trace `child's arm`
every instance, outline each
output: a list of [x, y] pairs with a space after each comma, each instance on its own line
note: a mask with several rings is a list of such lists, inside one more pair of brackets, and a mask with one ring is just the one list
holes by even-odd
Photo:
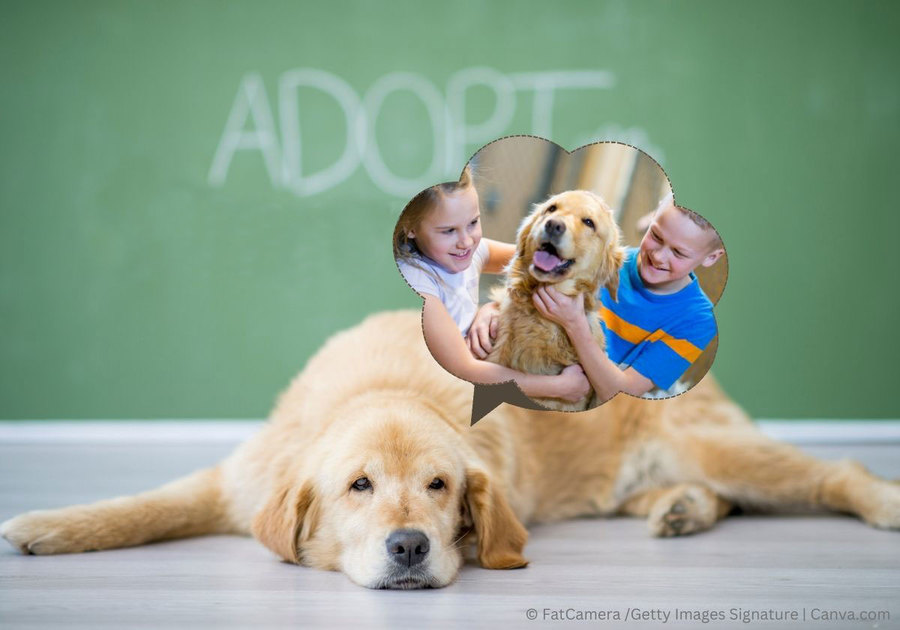
[[[492, 349], [492, 340], [497, 334], [498, 318], [497, 320], [498, 306], [494, 303], [488, 303], [479, 309], [467, 335], [467, 343], [472, 354], [479, 359], [485, 359]], [[501, 273], [516, 252], [516, 245], [483, 238], [488, 247], [488, 257], [481, 271], [488, 273]]]
[[654, 388], [652, 381], [630, 367], [622, 372], [607, 356], [596, 342], [584, 313], [584, 296], [570, 297], [560, 293], [551, 287], [541, 286], [533, 296], [535, 307], [543, 316], [557, 323], [563, 327], [575, 348], [584, 370], [596, 393], [599, 400], [607, 401], [621, 391], [638, 397]]
[[454, 321], [438, 297], [425, 294], [425, 305], [423, 322], [426, 342], [431, 353], [444, 369], [465, 380], [476, 383], [489, 384], [514, 380], [528, 397], [560, 398], [573, 403], [590, 393], [590, 385], [580, 366], [570, 366], [558, 375], [543, 375], [525, 374], [500, 365], [475, 359], [470, 352]]
[[491, 239], [483, 238], [482, 240], [487, 243], [489, 255], [487, 260], [482, 268], [482, 272], [495, 274], [500, 273], [512, 258], [516, 251], [516, 245], [497, 241]]
[[493, 341], [497, 336], [499, 329], [499, 305], [495, 302], [488, 302], [479, 308], [469, 329], [466, 339], [470, 350], [475, 357], [482, 360], [486, 359], [493, 347]]

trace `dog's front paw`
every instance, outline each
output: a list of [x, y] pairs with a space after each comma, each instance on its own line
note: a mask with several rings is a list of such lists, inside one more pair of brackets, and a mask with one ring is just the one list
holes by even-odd
[[648, 519], [648, 526], [652, 535], [658, 537], [670, 537], [690, 534], [710, 528], [717, 520], [716, 496], [709, 490], [700, 486], [680, 485], [663, 494], [652, 506]]
[[66, 525], [66, 521], [56, 514], [55, 509], [29, 512], [10, 519], [0, 524], [0, 535], [25, 554], [46, 555], [77, 551]]

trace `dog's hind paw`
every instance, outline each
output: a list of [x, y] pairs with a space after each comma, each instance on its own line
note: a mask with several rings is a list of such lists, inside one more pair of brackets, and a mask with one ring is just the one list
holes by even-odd
[[652, 535], [658, 537], [669, 537], [685, 535], [709, 529], [717, 521], [717, 498], [711, 490], [700, 486], [682, 484], [673, 488], [657, 499], [650, 511], [648, 518], [648, 526]]
[[865, 510], [860, 512], [860, 517], [872, 526], [881, 529], [900, 530], [900, 485], [888, 482], [879, 482], [873, 493], [874, 500]]

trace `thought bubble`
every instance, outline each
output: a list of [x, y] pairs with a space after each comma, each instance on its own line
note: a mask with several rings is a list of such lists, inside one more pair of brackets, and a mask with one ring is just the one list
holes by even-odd
[[705, 375], [714, 360], [718, 338], [713, 306], [721, 297], [727, 278], [727, 256], [717, 231], [701, 215], [676, 204], [671, 184], [662, 167], [642, 150], [617, 142], [597, 142], [569, 152], [549, 140], [531, 136], [510, 136], [485, 145], [467, 162], [458, 181], [433, 185], [416, 195], [404, 208], [393, 231], [393, 251], [402, 278], [423, 300], [423, 335], [433, 357], [447, 371], [474, 384], [471, 425], [503, 403], [536, 410], [579, 411], [590, 409], [626, 392], [644, 398], [667, 398], [687, 391]]

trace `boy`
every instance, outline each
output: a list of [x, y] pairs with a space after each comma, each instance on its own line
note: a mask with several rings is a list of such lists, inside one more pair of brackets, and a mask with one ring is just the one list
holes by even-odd
[[602, 352], [593, 339], [583, 310], [583, 295], [567, 297], [548, 287], [540, 287], [534, 295], [535, 306], [544, 316], [561, 325], [566, 331], [578, 353], [583, 369], [601, 401], [608, 400], [621, 391], [638, 396], [646, 394], [652, 389], [667, 390], [673, 386], [717, 334], [712, 303], [703, 292], [693, 272], [698, 266], [711, 267], [724, 253], [724, 247], [717, 233], [707, 221], [692, 211], [675, 206], [673, 198], [670, 194], [660, 202], [651, 224], [638, 248], [630, 248], [620, 274], [620, 282], [616, 301], [604, 287], [598, 296], [602, 304], [599, 313], [606, 337], [606, 353]]

